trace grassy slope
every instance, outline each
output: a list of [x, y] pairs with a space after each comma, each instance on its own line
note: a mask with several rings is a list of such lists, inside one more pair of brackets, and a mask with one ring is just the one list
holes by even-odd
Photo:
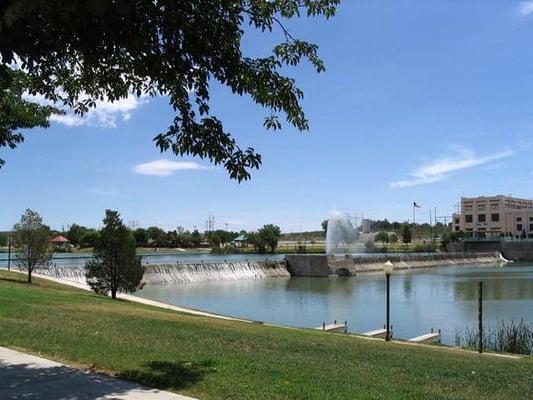
[[439, 349], [431, 350], [304, 330], [289, 330], [180, 314], [127, 302], [112, 300], [37, 279], [33, 286], [22, 283], [23, 276], [0, 271], [0, 345], [23, 349], [61, 360], [177, 391], [201, 398], [300, 399], [414, 399], [418, 398], [445, 399], [501, 399], [531, 398], [533, 394], [533, 358], [510, 360], [451, 352]]

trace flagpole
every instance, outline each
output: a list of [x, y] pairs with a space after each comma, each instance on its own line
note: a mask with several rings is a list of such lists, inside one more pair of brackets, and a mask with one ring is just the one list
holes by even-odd
[[413, 242], [416, 241], [416, 237], [415, 233], [416, 227], [416, 204], [417, 203], [413, 202], [413, 236]]

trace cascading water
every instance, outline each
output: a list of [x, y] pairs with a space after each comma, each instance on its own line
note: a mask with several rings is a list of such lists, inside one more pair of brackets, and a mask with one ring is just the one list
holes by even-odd
[[358, 227], [354, 226], [351, 221], [350, 217], [346, 214], [338, 212], [334, 212], [328, 220], [326, 239], [326, 254], [348, 254], [361, 251], [362, 244], [358, 243], [359, 235]]
[[[252, 279], [270, 277], [290, 277], [284, 262], [256, 261], [243, 261], [241, 262], [222, 262], [200, 263], [185, 263], [154, 265], [146, 265], [143, 281], [152, 284], [166, 284], [199, 282], [228, 279]], [[52, 267], [40, 268], [34, 272], [40, 274], [73, 281], [85, 283], [85, 268], [82, 266], [50, 266]]]

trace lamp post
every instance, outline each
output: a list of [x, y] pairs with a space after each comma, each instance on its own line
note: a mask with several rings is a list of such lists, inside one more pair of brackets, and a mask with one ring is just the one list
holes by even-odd
[[393, 270], [393, 264], [389, 259], [384, 265], [384, 271], [386, 278], [386, 332], [385, 341], [391, 341], [390, 328], [390, 276]]

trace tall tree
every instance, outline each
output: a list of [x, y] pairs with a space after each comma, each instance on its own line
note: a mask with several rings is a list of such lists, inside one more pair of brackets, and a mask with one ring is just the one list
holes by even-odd
[[382, 242], [382, 246], [385, 246], [389, 241], [389, 237], [388, 233], [384, 231], [379, 231], [381, 232], [378, 232], [375, 238], [375, 241], [379, 241]]
[[140, 288], [144, 270], [141, 264], [141, 259], [136, 254], [136, 242], [132, 234], [123, 223], [118, 212], [110, 210], [106, 210], [106, 216], [103, 221], [104, 226], [100, 232], [100, 237], [94, 249], [94, 259], [86, 263], [86, 280], [89, 286], [97, 293], [106, 295], [111, 292], [111, 298], [115, 299], [118, 292], [134, 292]]
[[247, 243], [253, 246], [255, 251], [259, 252], [260, 253], [265, 253], [266, 251], [266, 245], [264, 240], [263, 237], [256, 232], [251, 232], [250, 234], [249, 232], [247, 239]]
[[21, 218], [20, 222], [14, 226], [14, 242], [17, 253], [17, 259], [20, 266], [28, 271], [27, 280], [28, 284], [32, 282], [32, 274], [35, 268], [39, 266], [47, 265], [50, 261], [52, 254], [50, 250], [50, 245], [51, 233], [49, 227], [43, 224], [43, 220], [37, 212], [27, 209]]
[[272, 253], [274, 252], [278, 244], [281, 234], [281, 230], [277, 225], [269, 224], [264, 226], [258, 231], [258, 235], [263, 242], [269, 247]]
[[148, 239], [152, 240], [156, 246], [158, 246], [162, 245], [165, 240], [166, 236], [166, 234], [164, 230], [160, 228], [155, 226], [150, 226], [146, 231]]
[[70, 226], [68, 231], [64, 234], [68, 238], [72, 245], [77, 246], [81, 244], [82, 237], [88, 232], [88, 228], [84, 227], [86, 226], [81, 226], [74, 223]]
[[[275, 130], [281, 128], [280, 114], [284, 115], [287, 122], [302, 131], [310, 127], [300, 103], [304, 95], [292, 78], [283, 75], [284, 66], [295, 66], [306, 58], [319, 73], [325, 70], [323, 61], [319, 58], [315, 44], [294, 37], [284, 24], [286, 20], [300, 15], [333, 17], [340, 0], [237, 0], [233, 1], [205, 0], [7, 0], [0, 3], [0, 55], [2, 64], [9, 65], [18, 60], [28, 77], [27, 90], [33, 94], [39, 94], [52, 101], [62, 103], [81, 115], [103, 98], [112, 101], [127, 97], [129, 93], [167, 96], [176, 114], [167, 130], [157, 135], [154, 140], [161, 151], [169, 150], [178, 155], [191, 154], [224, 166], [231, 177], [240, 181], [249, 179], [251, 169], [260, 167], [261, 158], [253, 148], [241, 149], [222, 123], [210, 110], [210, 84], [217, 82], [228, 87], [234, 94], [247, 95], [257, 104], [267, 109], [264, 127]], [[254, 58], [244, 55], [241, 44], [245, 33], [254, 30], [279, 33], [281, 40], [267, 57]]]
[[0, 246], [3, 247], [7, 246], [8, 244], [8, 234], [2, 233], [0, 233]]
[[86, 247], [84, 248], [91, 247], [95, 247], [97, 243], [100, 236], [100, 233], [95, 229], [88, 229], [81, 237], [79, 244], [80, 244], [80, 247]]
[[412, 231], [410, 226], [407, 223], [403, 225], [401, 236], [402, 234], [402, 242], [406, 244], [411, 243], [412, 239]]
[[137, 246], [141, 246], [147, 244], [148, 240], [148, 236], [147, 231], [143, 228], [138, 228], [133, 232], [137, 245]]

